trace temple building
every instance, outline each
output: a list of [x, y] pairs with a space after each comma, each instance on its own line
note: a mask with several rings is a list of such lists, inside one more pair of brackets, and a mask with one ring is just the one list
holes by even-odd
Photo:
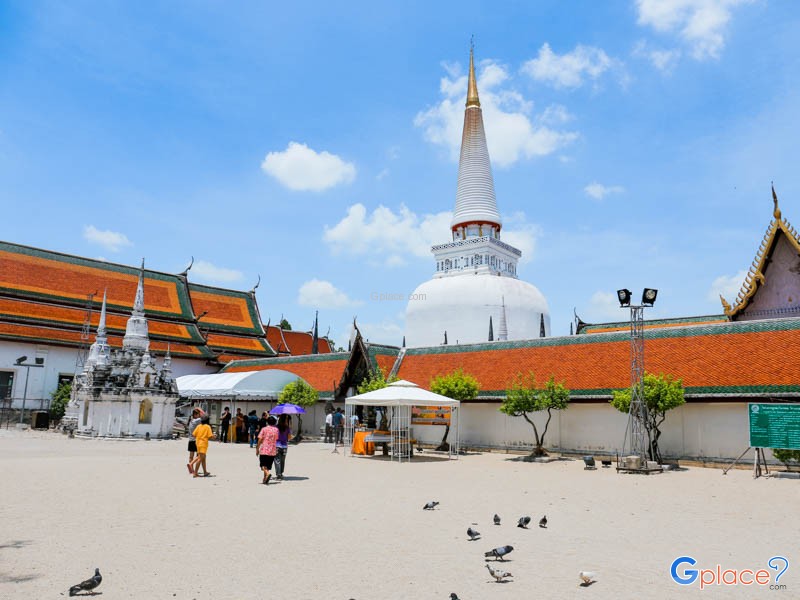
[[111, 349], [107, 343], [106, 318], [107, 293], [104, 293], [96, 336], [82, 370], [75, 378], [73, 399], [67, 414], [76, 418], [78, 434], [90, 436], [171, 438], [172, 434], [178, 390], [172, 374], [169, 346], [159, 369], [151, 355], [147, 320], [144, 310], [144, 264], [142, 264], [131, 315], [127, 321], [121, 349]]
[[[51, 394], [62, 383], [72, 381], [76, 372], [81, 373], [102, 313], [105, 327], [105, 343], [109, 349], [122, 349], [140, 278], [143, 286], [150, 354], [153, 359], [163, 360], [169, 347], [173, 376], [218, 372], [228, 361], [293, 356], [332, 351], [331, 344], [325, 337], [315, 337], [313, 332], [286, 331], [274, 326], [263, 326], [254, 290], [240, 291], [189, 282], [190, 267], [178, 274], [167, 273], [0, 241], [0, 408], [19, 407], [27, 396], [27, 409], [46, 408]], [[42, 368], [24, 369], [16, 361], [23, 356], [31, 363], [43, 364]]]
[[432, 247], [436, 268], [433, 278], [417, 287], [410, 297], [406, 310], [406, 338], [408, 346], [415, 347], [451, 343], [467, 343], [498, 340], [502, 341], [543, 337], [550, 334], [550, 319], [547, 301], [537, 287], [518, 279], [517, 266], [522, 252], [501, 240], [502, 221], [497, 205], [476, 80], [473, 53], [471, 49], [466, 104], [458, 176], [455, 208], [450, 228], [452, 241]]

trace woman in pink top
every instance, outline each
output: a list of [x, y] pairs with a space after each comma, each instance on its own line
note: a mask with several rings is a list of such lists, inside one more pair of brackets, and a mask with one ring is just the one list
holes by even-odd
[[274, 416], [267, 417], [267, 426], [261, 429], [258, 435], [257, 441], [256, 452], [259, 457], [260, 466], [263, 472], [263, 476], [262, 483], [266, 485], [271, 478], [270, 470], [272, 467], [277, 450], [276, 442], [277, 442], [279, 431], [275, 425], [277, 421]]

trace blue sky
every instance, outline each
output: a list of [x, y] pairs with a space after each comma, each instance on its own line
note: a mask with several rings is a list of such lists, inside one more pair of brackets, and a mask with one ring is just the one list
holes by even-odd
[[554, 335], [568, 334], [574, 308], [588, 323], [625, 319], [613, 298], [616, 288], [658, 287], [659, 299], [647, 318], [720, 314], [719, 292], [733, 302], [772, 215], [770, 184], [774, 179], [784, 217], [800, 225], [798, 158], [800, 87], [800, 19], [793, 3], [758, 0], [651, 0], [604, 2], [222, 2], [4, 2], [0, 4], [0, 239], [132, 265], [145, 256], [149, 268], [178, 273], [195, 257], [190, 281], [249, 290], [261, 275], [258, 299], [264, 321], [285, 315], [296, 329], [308, 329], [318, 308], [322, 328], [345, 346], [354, 314], [370, 340], [400, 344], [405, 301], [374, 301], [374, 293], [409, 294], [435, 270], [429, 245], [448, 240], [449, 211], [453, 208], [470, 36], [474, 34], [479, 86], [500, 211], [504, 217], [503, 238], [524, 250], [519, 276], [537, 286], [549, 301]]

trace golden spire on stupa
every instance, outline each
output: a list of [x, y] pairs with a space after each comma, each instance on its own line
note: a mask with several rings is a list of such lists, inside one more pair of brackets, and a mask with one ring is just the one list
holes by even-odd
[[468, 92], [466, 104], [466, 107], [475, 106], [480, 107], [480, 103], [478, 93], [474, 65], [473, 50], [474, 52], [474, 45], [471, 41], [470, 52], [470, 58], [468, 82]]

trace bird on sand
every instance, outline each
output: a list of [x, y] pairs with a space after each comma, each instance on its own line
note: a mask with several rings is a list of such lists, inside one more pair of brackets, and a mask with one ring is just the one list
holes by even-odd
[[103, 580], [98, 567], [97, 569], [96, 567], [94, 576], [78, 584], [72, 586], [69, 590], [69, 596], [73, 596], [82, 591], [91, 591], [97, 588]]
[[539, 520], [539, 527], [541, 528], [545, 528], [547, 527], [547, 523], [548, 521], [546, 515]]
[[472, 542], [474, 540], [481, 535], [478, 531], [473, 529], [472, 527], [468, 527], [467, 532], [467, 534]]
[[587, 587], [596, 581], [597, 573], [588, 571], [580, 571], [579, 576], [582, 582], [579, 586]]
[[501, 519], [499, 515], [495, 514], [494, 515], [493, 519], [494, 525], [500, 525]]
[[523, 528], [527, 528], [527, 527], [531, 521], [531, 517], [529, 516], [522, 516], [518, 521], [517, 527]]
[[513, 551], [514, 547], [510, 545], [506, 545], [495, 548], [488, 552], [485, 552], [485, 557], [495, 557], [496, 561], [498, 559], [502, 561], [505, 559], [503, 557]]
[[437, 501], [431, 501], [427, 503], [423, 506], [424, 511], [425, 510], [433, 510], [440, 503]]
[[489, 564], [486, 564], [487, 569], [488, 569], [491, 576], [495, 579], [497, 583], [502, 582], [503, 578], [512, 577], [514, 576], [510, 573], [500, 569], [496, 569], [492, 568]]

